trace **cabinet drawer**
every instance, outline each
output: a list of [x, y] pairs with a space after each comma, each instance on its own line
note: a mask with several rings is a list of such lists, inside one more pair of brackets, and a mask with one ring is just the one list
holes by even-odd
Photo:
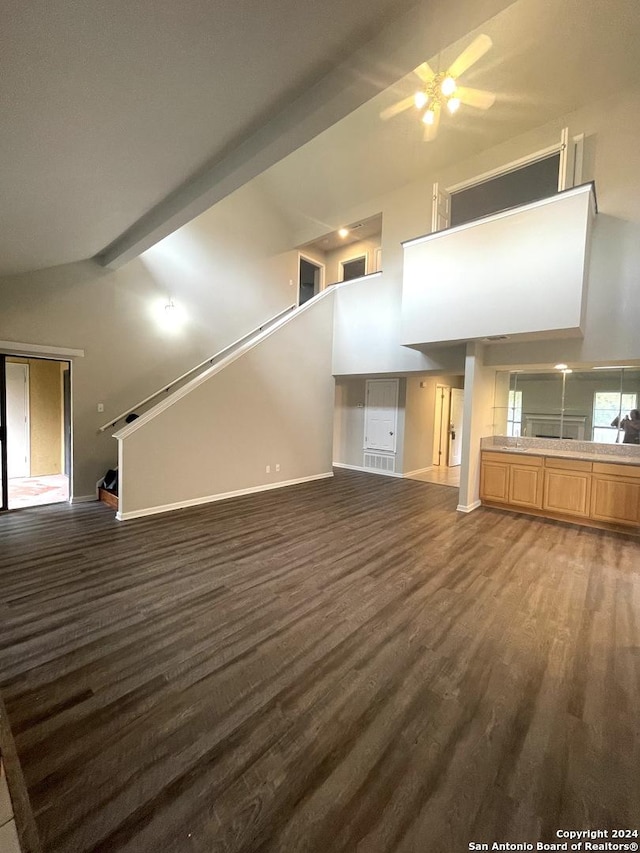
[[542, 457], [529, 454], [530, 453], [516, 453], [502, 452], [482, 451], [482, 461], [498, 462], [504, 464], [515, 464], [536, 467], [542, 467], [544, 461]]
[[622, 477], [634, 479], [640, 479], [640, 465], [605, 463], [593, 462], [593, 473], [596, 474], [608, 475], [614, 477]]
[[591, 472], [593, 463], [583, 460], [579, 460], [559, 458], [545, 458], [545, 467], [560, 470], [580, 472]]

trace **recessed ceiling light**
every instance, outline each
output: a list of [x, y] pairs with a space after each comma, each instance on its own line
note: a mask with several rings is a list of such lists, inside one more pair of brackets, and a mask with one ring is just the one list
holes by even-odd
[[345, 238], [349, 235], [349, 231], [348, 229], [343, 227], [338, 230], [338, 233], [341, 238]]
[[560, 370], [566, 370], [568, 367], [568, 365], [564, 363], [559, 363], [555, 365], [555, 369]]

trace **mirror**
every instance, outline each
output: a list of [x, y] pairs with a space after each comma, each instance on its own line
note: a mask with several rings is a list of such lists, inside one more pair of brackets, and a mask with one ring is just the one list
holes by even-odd
[[640, 367], [582, 370], [567, 372], [554, 369], [537, 372], [498, 372], [496, 379], [496, 402], [494, 422], [494, 434], [499, 435], [592, 441], [602, 443], [623, 443], [626, 432], [612, 423], [618, 418], [623, 419], [631, 410], [640, 408]]

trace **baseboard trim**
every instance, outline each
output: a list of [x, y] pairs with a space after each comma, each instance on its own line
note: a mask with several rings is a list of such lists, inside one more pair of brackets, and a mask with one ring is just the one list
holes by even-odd
[[333, 462], [333, 467], [362, 472], [366, 473], [398, 478], [403, 478], [404, 474], [397, 472], [390, 472], [373, 469], [362, 466], [350, 465], [351, 464]]
[[144, 509], [127, 512], [116, 512], [117, 521], [125, 521], [130, 519], [144, 517], [219, 501], [299, 484], [333, 477], [333, 471], [330, 472], [268, 484], [202, 497]]
[[456, 508], [457, 511], [465, 513], [469, 513], [481, 506], [481, 500], [476, 500], [471, 504], [467, 505], [463, 505], [459, 504]]
[[88, 495], [82, 495], [76, 496], [74, 495], [70, 502], [73, 504], [83, 503], [97, 501], [98, 499], [97, 494], [92, 494]]
[[418, 469], [412, 471], [406, 472], [402, 475], [405, 477], [409, 477], [425, 473], [432, 471], [434, 466], [429, 466], [424, 468]]

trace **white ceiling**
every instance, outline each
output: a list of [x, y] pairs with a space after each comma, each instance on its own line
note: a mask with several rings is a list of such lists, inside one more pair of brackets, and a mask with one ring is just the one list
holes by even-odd
[[[444, 116], [435, 142], [423, 143], [423, 129], [418, 112], [411, 109], [384, 123], [380, 118], [380, 111], [418, 89], [413, 73], [371, 100], [264, 173], [259, 180], [283, 213], [290, 216], [298, 241], [308, 240], [341, 224], [336, 218], [359, 204], [419, 179], [576, 109], [640, 83], [640, 2], [636, 0], [519, 0], [474, 31], [490, 34], [494, 47], [461, 78], [464, 84], [496, 92], [496, 104], [486, 112], [463, 106], [454, 117]], [[443, 50], [440, 56], [425, 56], [433, 67], [446, 68], [472, 39], [473, 32]]]
[[[190, 0], [28, 0], [3, 0], [0, 40], [0, 274], [45, 267], [105, 253], [106, 261], [124, 260], [140, 251], [145, 238], [158, 239], [339, 119], [415, 65], [410, 48], [416, 53], [417, 35], [410, 30], [411, 19], [429, 25], [430, 37], [421, 41], [435, 45], [440, 30], [464, 32], [462, 20], [452, 26], [446, 0]], [[482, 7], [500, 8], [513, 0], [483, 0]], [[431, 17], [444, 8], [443, 26], [434, 29]], [[420, 16], [402, 17], [414, 3]], [[452, 0], [460, 8], [472, 7], [471, 0]]]
[[[407, 182], [426, 161], [443, 163], [493, 143], [639, 77], [640, 4], [635, 0], [393, 0], [180, 0], [107, 0], [3, 0], [0, 37], [0, 275], [41, 268], [102, 254], [104, 262], [122, 263], [279, 160], [263, 179], [282, 208], [295, 212], [303, 185], [316, 194], [316, 209], [334, 209], [337, 191], [344, 205]], [[468, 75], [467, 83], [497, 90], [500, 100], [479, 122], [469, 113], [427, 150], [409, 114], [381, 124], [378, 111], [407, 90], [399, 83], [393, 92], [377, 94], [443, 45], [453, 46], [441, 56], [443, 65], [458, 52], [461, 36], [501, 10], [507, 10], [479, 30], [490, 32], [496, 46]]]

